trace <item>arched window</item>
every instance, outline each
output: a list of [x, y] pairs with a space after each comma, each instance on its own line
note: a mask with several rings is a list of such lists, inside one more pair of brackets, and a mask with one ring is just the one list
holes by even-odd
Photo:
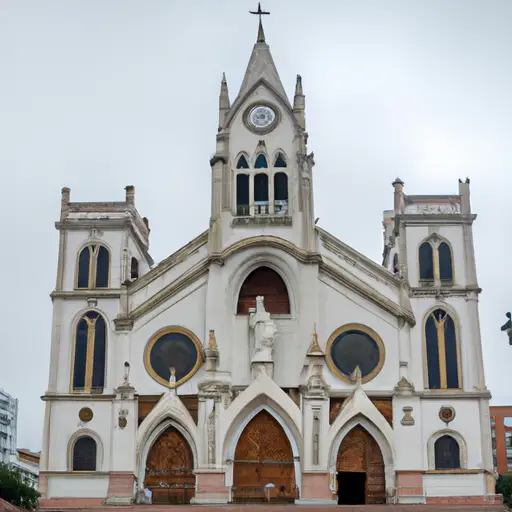
[[104, 288], [108, 287], [109, 281], [109, 272], [110, 258], [109, 251], [103, 245], [90, 245], [83, 248], [79, 255], [78, 261], [77, 284], [77, 288], [93, 289], [94, 288]]
[[248, 169], [249, 167], [246, 157], [243, 155], [241, 155], [238, 160], [236, 168], [239, 169]]
[[257, 169], [263, 168], [267, 168], [268, 167], [267, 160], [264, 154], [259, 154], [256, 159], [254, 168], [255, 167]]
[[425, 323], [425, 333], [428, 380], [428, 389], [457, 389], [461, 388], [461, 379], [459, 367], [459, 350], [456, 329], [454, 321], [450, 315], [442, 309], [437, 309], [430, 313]]
[[130, 272], [130, 276], [132, 280], [138, 279], [139, 275], [139, 263], [137, 259], [138, 258], [132, 257], [131, 260]]
[[72, 471], [96, 471], [97, 446], [95, 440], [88, 436], [78, 438], [73, 447], [72, 464]]
[[453, 280], [452, 252], [448, 243], [443, 241], [439, 243], [439, 239], [434, 237], [431, 241], [426, 241], [421, 244], [419, 248], [419, 258], [420, 280], [427, 281], [439, 280], [443, 283], [450, 284]]
[[434, 280], [434, 271], [433, 250], [432, 245], [428, 242], [424, 242], [420, 246], [419, 253], [420, 280]]
[[269, 212], [269, 196], [268, 175], [264, 173], [259, 173], [254, 176], [254, 194], [255, 214], [260, 215], [267, 215]]
[[236, 178], [236, 193], [237, 215], [241, 216], [245, 216], [249, 215], [249, 175], [245, 174], [238, 174]]
[[267, 267], [259, 267], [248, 276], [242, 286], [239, 295], [237, 309], [237, 314], [248, 314], [250, 308], [256, 308], [256, 297], [260, 296], [264, 296], [264, 305], [267, 312], [274, 314], [290, 314], [290, 303], [286, 286], [279, 274], [272, 269]]
[[453, 277], [452, 264], [452, 259], [451, 250], [448, 244], [444, 242], [440, 243], [438, 248], [439, 260], [439, 273], [441, 281], [452, 281]]
[[274, 167], [279, 168], [285, 168], [287, 167], [286, 160], [283, 154], [284, 153], [279, 152], [277, 155], [274, 165]]
[[393, 257], [393, 272], [394, 274], [398, 274], [399, 272], [399, 262], [398, 253], [395, 253]]
[[274, 205], [275, 213], [279, 215], [286, 215], [288, 212], [288, 176], [283, 172], [279, 172], [274, 175]]
[[435, 469], [440, 470], [457, 469], [461, 469], [460, 458], [460, 448], [456, 439], [449, 435], [444, 435], [435, 441], [434, 445], [435, 461]]
[[81, 317], [77, 325], [75, 336], [74, 361], [72, 387], [74, 392], [99, 393], [103, 392], [105, 377], [106, 343], [106, 324], [102, 316], [98, 313], [94, 311], [90, 311]]

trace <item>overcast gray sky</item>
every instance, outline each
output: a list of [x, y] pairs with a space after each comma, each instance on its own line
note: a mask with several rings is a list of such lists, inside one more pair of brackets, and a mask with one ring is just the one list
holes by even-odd
[[[257, 20], [247, 12], [258, 4], [253, 0], [0, 0], [0, 169], [3, 185], [0, 206], [4, 227], [0, 266], [4, 271], [1, 299], [0, 386], [20, 399], [18, 446], [40, 450], [44, 407], [39, 398], [47, 388], [52, 306], [49, 295], [55, 284], [58, 236], [53, 224], [59, 216], [61, 186], [70, 186], [73, 201], [124, 200], [124, 185], [135, 184], [137, 208], [151, 222], [151, 253], [158, 262], [208, 227], [210, 208], [210, 157], [215, 148], [219, 83], [225, 70], [232, 100], [236, 95], [256, 37]], [[382, 251], [382, 210], [393, 207], [392, 180], [399, 175], [408, 194], [458, 193], [458, 178], [471, 177], [472, 206], [478, 217], [474, 227], [479, 282], [483, 290], [480, 307], [487, 382], [497, 403], [511, 403], [512, 350], [500, 328], [512, 306], [512, 94], [512, 2], [508, 0], [293, 0], [266, 0], [262, 6], [272, 12], [265, 20], [265, 34], [287, 92], [292, 95], [296, 73], [303, 75], [310, 150], [315, 150], [315, 206], [320, 225], [379, 263]]]

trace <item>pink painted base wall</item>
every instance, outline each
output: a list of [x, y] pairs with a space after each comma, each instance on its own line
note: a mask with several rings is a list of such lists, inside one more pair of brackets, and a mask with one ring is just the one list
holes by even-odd
[[308, 499], [329, 500], [334, 499], [329, 487], [329, 473], [311, 472], [302, 472], [302, 480], [301, 499]]

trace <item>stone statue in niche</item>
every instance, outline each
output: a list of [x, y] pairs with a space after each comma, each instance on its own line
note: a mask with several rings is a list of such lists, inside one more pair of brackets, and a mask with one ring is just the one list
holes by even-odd
[[175, 374], [176, 372], [174, 367], [170, 367], [170, 373], [169, 384], [170, 392], [176, 394], [176, 376]]
[[254, 354], [250, 362], [273, 362], [273, 352], [275, 337], [277, 330], [275, 322], [271, 320], [270, 313], [266, 312], [264, 305], [264, 297], [258, 296], [256, 299], [256, 310], [250, 313], [250, 326], [254, 332]]
[[501, 328], [501, 332], [502, 331], [506, 332], [509, 338], [509, 344], [512, 345], [512, 314], [509, 312], [506, 313], [507, 321]]

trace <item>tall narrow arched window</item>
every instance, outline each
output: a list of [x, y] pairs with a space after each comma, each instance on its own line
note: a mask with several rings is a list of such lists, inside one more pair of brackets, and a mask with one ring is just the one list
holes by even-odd
[[81, 251], [78, 258], [78, 264], [76, 286], [78, 288], [90, 289], [97, 288], [105, 288], [109, 286], [110, 266], [110, 255], [108, 249], [101, 245], [94, 244], [84, 247]]
[[286, 168], [287, 166], [286, 160], [283, 154], [284, 153], [279, 152], [277, 155], [274, 165], [274, 167], [279, 168]]
[[256, 307], [256, 297], [260, 296], [264, 296], [264, 307], [267, 312], [275, 314], [290, 314], [290, 303], [287, 289], [285, 284], [279, 274], [272, 269], [267, 267], [259, 267], [248, 275], [241, 288], [238, 299], [237, 314], [242, 314], [247, 315], [250, 308]]
[[99, 393], [103, 391], [105, 379], [106, 345], [106, 325], [102, 316], [98, 313], [94, 311], [90, 311], [81, 317], [76, 327], [74, 353], [72, 388], [74, 392]]
[[133, 280], [138, 279], [139, 275], [139, 263], [137, 259], [138, 258], [133, 257], [131, 258], [130, 273], [130, 278]]
[[249, 175], [245, 174], [238, 174], [236, 178], [236, 194], [237, 216], [249, 216]]
[[442, 309], [437, 309], [429, 314], [425, 323], [425, 335], [428, 382], [428, 388], [433, 389], [457, 389], [461, 388], [461, 378], [459, 366], [459, 347], [454, 319], [447, 312]]
[[259, 154], [256, 159], [254, 167], [257, 169], [263, 168], [267, 168], [268, 167], [267, 160], [264, 154]]
[[435, 234], [422, 243], [419, 248], [419, 268], [421, 281], [440, 281], [441, 284], [450, 285], [453, 281], [453, 273], [452, 250], [448, 242], [440, 240]]
[[282, 172], [279, 172], [274, 175], [274, 205], [275, 213], [279, 215], [286, 215], [288, 212], [288, 177], [286, 173]]
[[243, 155], [241, 155], [238, 160], [237, 163], [236, 168], [239, 169], [248, 169], [249, 167], [246, 157]]
[[452, 259], [451, 250], [448, 244], [443, 242], [438, 245], [439, 265], [439, 274], [441, 281], [453, 281]]
[[434, 280], [434, 265], [433, 250], [432, 245], [428, 242], [423, 242], [419, 248], [419, 260], [420, 280]]
[[72, 462], [72, 471], [96, 471], [97, 449], [96, 441], [92, 438], [88, 436], [78, 438], [73, 447]]
[[255, 213], [261, 215], [267, 215], [269, 212], [269, 192], [268, 175], [264, 173], [259, 173], [254, 176], [254, 195]]
[[460, 457], [460, 448], [456, 439], [449, 435], [444, 435], [435, 441], [434, 445], [435, 469], [440, 470], [459, 469], [461, 468]]

